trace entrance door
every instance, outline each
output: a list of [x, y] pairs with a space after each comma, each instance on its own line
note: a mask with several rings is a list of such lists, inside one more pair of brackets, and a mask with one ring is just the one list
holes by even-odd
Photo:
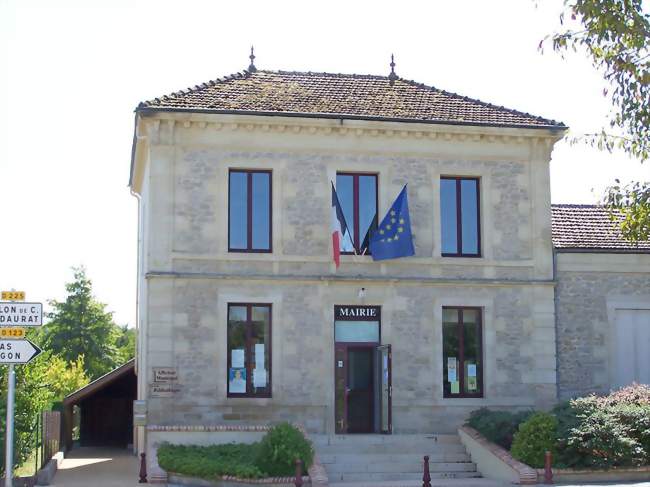
[[392, 360], [391, 345], [337, 343], [335, 347], [335, 430], [337, 434], [352, 433], [377, 433], [392, 434]]
[[335, 433], [369, 433], [383, 431], [380, 424], [381, 412], [381, 360], [378, 355], [377, 347], [381, 340], [380, 328], [381, 310], [380, 306], [356, 305], [334, 305], [335, 375]]
[[359, 347], [349, 346], [348, 351], [347, 388], [347, 417], [348, 433], [368, 433], [373, 432], [374, 405], [373, 372], [374, 350], [369, 347]]
[[375, 415], [375, 346], [367, 344], [355, 344], [337, 343], [335, 348], [336, 392], [336, 433], [371, 433], [375, 431], [374, 419]]

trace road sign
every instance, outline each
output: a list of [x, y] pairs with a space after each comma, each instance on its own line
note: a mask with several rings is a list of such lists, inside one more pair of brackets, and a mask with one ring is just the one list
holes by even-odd
[[3, 301], [24, 301], [25, 299], [25, 292], [23, 291], [2, 291], [0, 297]]
[[31, 341], [24, 339], [26, 340], [0, 340], [0, 364], [26, 364], [39, 354], [41, 353], [41, 349], [35, 345]]
[[0, 339], [21, 339], [25, 337], [26, 333], [26, 328], [16, 327], [0, 327]]
[[13, 326], [30, 327], [42, 325], [42, 303], [16, 302], [0, 302], [0, 326]]

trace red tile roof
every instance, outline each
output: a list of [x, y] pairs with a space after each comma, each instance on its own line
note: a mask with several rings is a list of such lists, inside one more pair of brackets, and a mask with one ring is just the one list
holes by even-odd
[[625, 240], [620, 234], [616, 222], [611, 220], [608, 209], [602, 206], [595, 205], [558, 204], [552, 206], [552, 237], [554, 247], [560, 251], [581, 251], [646, 253], [650, 252], [650, 241], [644, 241], [635, 244]]
[[381, 76], [259, 70], [251, 73], [247, 71], [198, 85], [192, 88], [141, 103], [137, 110], [142, 112], [153, 111], [189, 111], [225, 113], [277, 114], [326, 118], [344, 118], [394, 120], [409, 122], [416, 122], [562, 129], [567, 128], [563, 123], [465, 97], [412, 81], [399, 78], [392, 85], [388, 77]]

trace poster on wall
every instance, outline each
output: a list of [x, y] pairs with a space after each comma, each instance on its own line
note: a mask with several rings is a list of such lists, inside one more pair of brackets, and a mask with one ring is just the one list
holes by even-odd
[[243, 368], [245, 367], [244, 362], [244, 349], [233, 349], [231, 352], [231, 367], [234, 368]]
[[447, 380], [452, 383], [456, 381], [457, 381], [457, 362], [455, 357], [448, 357], [447, 360]]
[[467, 367], [468, 369], [468, 377], [476, 377], [477, 375], [477, 368], [476, 364], [472, 363], [468, 363]]
[[262, 342], [262, 344], [255, 344], [254, 348], [255, 358], [255, 369], [264, 369], [265, 361], [265, 346]]
[[253, 370], [253, 386], [256, 388], [265, 388], [267, 385], [267, 371], [264, 369], [259, 369], [257, 368]]
[[454, 394], [459, 394], [460, 390], [459, 389], [459, 382], [457, 381], [452, 381], [451, 384], [451, 393]]
[[246, 393], [246, 368], [230, 368], [229, 373], [229, 393]]

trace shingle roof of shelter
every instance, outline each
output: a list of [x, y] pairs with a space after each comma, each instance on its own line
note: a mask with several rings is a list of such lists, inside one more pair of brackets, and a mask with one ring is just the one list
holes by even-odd
[[552, 206], [552, 235], [554, 247], [560, 251], [614, 252], [645, 253], [650, 253], [650, 241], [632, 243], [624, 239], [618, 230], [617, 223], [610, 219], [608, 208], [596, 205], [558, 204]]
[[254, 72], [246, 71], [198, 85], [194, 87], [140, 103], [138, 112], [159, 111], [173, 111], [296, 116], [326, 118], [371, 119], [431, 123], [565, 129], [563, 123], [476, 100], [412, 81], [399, 78], [393, 83], [385, 76], [258, 70]]

